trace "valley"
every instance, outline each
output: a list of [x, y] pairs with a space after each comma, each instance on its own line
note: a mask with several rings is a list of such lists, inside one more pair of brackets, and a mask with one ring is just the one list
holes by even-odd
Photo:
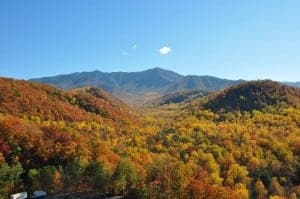
[[139, 0], [41, 0], [0, 0], [0, 199], [209, 199], [300, 199], [300, 25], [300, 0], [258, 1], [192, 0], [188, 1], [160, 0], [143, 1]]
[[137, 108], [132, 108], [103, 89], [88, 86], [69, 90], [62, 90], [43, 84], [20, 80], [1, 78], [0, 83], [0, 195], [4, 198], [10, 194], [26, 190], [30, 192], [41, 189], [54, 197], [57, 193], [80, 192], [106, 193], [132, 198], [234, 198], [297, 198], [300, 193], [299, 177], [300, 167], [299, 151], [300, 135], [300, 89], [269, 80], [244, 82], [218, 91], [199, 90], [195, 91], [176, 91], [172, 94], [168, 94]]

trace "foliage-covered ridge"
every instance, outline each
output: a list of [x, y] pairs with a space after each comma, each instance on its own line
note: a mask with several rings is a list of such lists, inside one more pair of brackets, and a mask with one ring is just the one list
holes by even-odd
[[207, 98], [203, 104], [203, 107], [215, 111], [219, 112], [242, 111], [261, 110], [270, 106], [276, 106], [287, 105], [298, 106], [300, 102], [300, 88], [290, 87], [274, 81], [268, 80], [263, 80], [261, 81], [251, 81], [239, 84], [215, 93], [211, 95]]

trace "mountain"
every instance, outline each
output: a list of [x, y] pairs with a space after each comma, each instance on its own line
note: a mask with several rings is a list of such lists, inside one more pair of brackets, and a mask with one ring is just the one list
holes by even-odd
[[171, 89], [176, 90], [186, 90], [190, 91], [197, 90], [207, 90], [211, 91], [218, 90], [225, 88], [238, 83], [243, 82], [243, 80], [238, 80], [236, 81], [218, 78], [217, 77], [205, 76], [187, 75], [189, 76], [184, 76], [181, 80], [175, 83], [171, 88]]
[[[245, 82], [211, 94], [206, 90], [170, 92], [160, 99], [162, 103], [183, 103], [141, 108], [139, 116], [119, 99], [99, 88], [85, 87], [64, 91], [44, 84], [0, 77], [0, 198], [9, 198], [9, 195], [22, 191], [30, 193], [35, 190], [43, 190], [50, 194], [48, 198], [103, 198], [107, 196], [119, 196], [126, 198], [173, 198], [181, 194], [182, 198], [196, 198], [201, 195], [207, 198], [225, 198], [229, 199], [244, 198], [257, 198], [257, 185], [264, 188], [265, 178], [280, 191], [280, 197], [297, 198], [300, 192], [296, 192], [299, 186], [300, 144], [299, 128], [300, 114], [300, 89], [269, 80]], [[274, 194], [273, 186], [266, 185], [264, 189], [266, 198]], [[171, 82], [177, 75], [171, 77], [161, 73], [160, 79]], [[250, 111], [255, 109], [262, 110], [253, 114], [245, 113], [239, 114], [235, 111]], [[162, 81], [151, 84], [163, 85]]]
[[204, 108], [212, 110], [216, 112], [220, 112], [225, 111], [225, 112], [238, 111], [250, 111], [256, 109], [261, 110], [269, 106], [288, 105], [295, 106], [299, 106], [300, 102], [300, 88], [290, 87], [275, 81], [267, 80], [260, 81], [253, 81], [245, 82], [217, 92], [211, 95], [207, 98], [203, 104]]
[[298, 81], [296, 82], [282, 82], [285, 84], [289, 86], [298, 87], [300, 88], [300, 82]]
[[96, 87], [101, 88], [108, 92], [109, 92], [127, 102], [131, 104], [143, 103], [149, 100], [165, 95], [165, 94], [179, 91], [206, 90], [218, 90], [241, 82], [241, 80], [236, 81], [207, 76], [190, 76], [192, 75], [184, 76], [172, 71], [159, 68], [154, 68], [145, 71], [137, 72], [118, 72], [106, 73], [99, 71], [85, 72], [54, 76], [55, 77], [48, 77], [33, 79], [30, 81], [46, 83], [62, 89], [68, 89], [84, 87]]
[[26, 116], [33, 117], [31, 116], [39, 117], [44, 120], [51, 120], [80, 121], [103, 120], [101, 119], [116, 121], [129, 121], [135, 119], [135, 116], [128, 106], [110, 94], [97, 88], [85, 88], [68, 91], [63, 91], [48, 85], [20, 80], [16, 80], [4, 78], [0, 78], [0, 112], [16, 116]]
[[156, 105], [161, 105], [173, 103], [181, 103], [190, 101], [194, 99], [199, 99], [204, 97], [212, 93], [206, 90], [195, 90], [193, 91], [180, 91], [172, 93], [167, 94], [152, 101], [151, 104]]

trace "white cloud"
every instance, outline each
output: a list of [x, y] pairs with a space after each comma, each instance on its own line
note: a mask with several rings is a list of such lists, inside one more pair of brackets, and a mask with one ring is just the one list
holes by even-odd
[[159, 53], [162, 55], [165, 55], [171, 52], [171, 48], [166, 46], [163, 47], [159, 49]]
[[122, 51], [122, 55], [125, 56], [129, 55], [128, 54], [127, 51]]
[[138, 46], [135, 44], [132, 46], [132, 49], [137, 49]]

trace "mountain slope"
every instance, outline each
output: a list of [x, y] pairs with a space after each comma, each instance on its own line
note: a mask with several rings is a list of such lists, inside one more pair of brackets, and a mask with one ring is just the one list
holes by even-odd
[[203, 90], [207, 90], [212, 91], [222, 89], [238, 83], [243, 82], [243, 80], [231, 81], [233, 80], [222, 79], [214, 77], [209, 76], [205, 76], [187, 75], [189, 76], [185, 76], [179, 81], [174, 84], [172, 89], [179, 90], [186, 90], [190, 91], [194, 90], [198, 90], [202, 89]]
[[[129, 108], [120, 100], [100, 89], [88, 87], [64, 91], [43, 84], [0, 78], [0, 168], [5, 177], [2, 186], [10, 191], [0, 193], [8, 198], [10, 194], [25, 190], [40, 189], [52, 194], [77, 198], [90, 196], [87, 192], [98, 192], [118, 195], [122, 195], [127, 192], [126, 198], [147, 198], [150, 189], [152, 198], [173, 198], [181, 192], [184, 199], [209, 193], [208, 198], [229, 198], [238, 199], [243, 191], [245, 198], [256, 198], [250, 194], [256, 191], [249, 183], [258, 181], [263, 184], [262, 180], [266, 176], [277, 184], [283, 195], [290, 199], [290, 193], [299, 187], [298, 169], [299, 165], [300, 107], [295, 107], [299, 102], [299, 89], [294, 88], [270, 81], [246, 82], [215, 93], [203, 100], [201, 91], [186, 91], [171, 95], [169, 99], [183, 101], [183, 104], [175, 105], [157, 106], [144, 111], [139, 124], [134, 120]], [[263, 107], [270, 105], [288, 105], [282, 109], [269, 109], [252, 114], [235, 114], [234, 110], [241, 110], [248, 105], [255, 106], [257, 101]], [[216, 111], [229, 107], [228, 111], [234, 111], [225, 114], [204, 109], [198, 103], [214, 102], [218, 106]], [[272, 187], [266, 186], [266, 193], [272, 193]], [[286, 189], [284, 182], [290, 182]], [[127, 179], [131, 182], [126, 187]], [[286, 179], [283, 183], [280, 179]], [[10, 179], [15, 179], [13, 183]]]
[[91, 87], [93, 88], [84, 88], [72, 90], [67, 92], [68, 95], [72, 97], [71, 105], [72, 104], [90, 113], [93, 113], [99, 115], [104, 118], [108, 118], [119, 121], [127, 121], [136, 120], [137, 118], [134, 112], [123, 102], [117, 98], [106, 92], [101, 89]]
[[161, 105], [173, 103], [179, 103], [186, 102], [190, 101], [194, 99], [199, 99], [206, 96], [210, 94], [210, 92], [206, 90], [195, 90], [193, 91], [179, 91], [174, 93], [170, 93], [154, 100], [153, 101], [151, 104], [156, 105]]
[[68, 92], [62, 91], [53, 87], [37, 83], [4, 78], [0, 78], [0, 112], [18, 116], [36, 116], [41, 118], [44, 120], [56, 120], [77, 121], [96, 120], [101, 118], [105, 119], [122, 121], [120, 120], [129, 121], [135, 118], [132, 113], [132, 112], [124, 103], [107, 93], [95, 88], [87, 88], [69, 91]]
[[55, 76], [56, 77], [47, 77], [35, 79], [31, 79], [31, 81], [46, 83], [64, 89], [79, 88], [89, 86], [102, 88], [127, 102], [131, 104], [143, 103], [150, 99], [152, 99], [163, 96], [167, 93], [179, 91], [188, 91], [204, 89], [207, 90], [214, 90], [221, 89], [240, 82], [241, 81], [235, 81], [206, 76], [184, 76], [171, 71], [158, 68], [154, 68], [145, 71], [137, 72], [120, 72], [106, 73], [98, 71], [86, 72]]
[[222, 111], [228, 112], [233, 111], [250, 111], [256, 109], [260, 110], [265, 108], [268, 106], [274, 106], [288, 104], [288, 105], [297, 106], [300, 104], [300, 88], [291, 87], [284, 85], [280, 83], [268, 80], [262, 81], [253, 81], [242, 83], [238, 85], [233, 86], [229, 88], [215, 93], [209, 96], [203, 104], [203, 107], [217, 112]]

